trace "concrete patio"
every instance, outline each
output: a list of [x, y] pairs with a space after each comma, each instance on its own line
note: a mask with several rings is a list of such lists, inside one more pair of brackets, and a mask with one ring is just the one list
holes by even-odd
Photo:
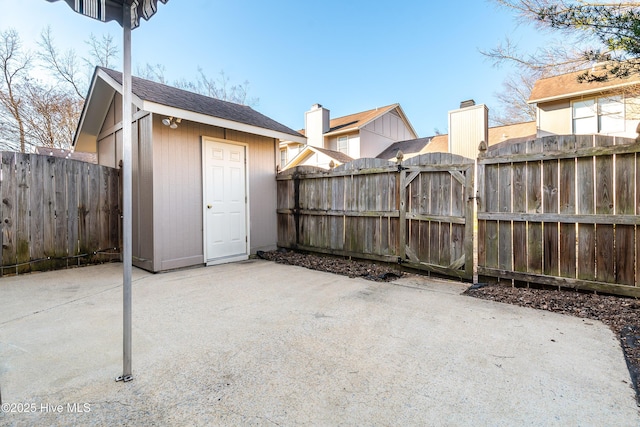
[[640, 426], [640, 417], [619, 342], [605, 325], [597, 322], [460, 296], [466, 284], [413, 276], [390, 283], [377, 283], [258, 260], [246, 262], [153, 275], [134, 268], [133, 287], [133, 381], [124, 384], [113, 381], [122, 372], [122, 313], [121, 264], [110, 264], [0, 279], [0, 386], [2, 401], [0, 425], [296, 425], [605, 426]]

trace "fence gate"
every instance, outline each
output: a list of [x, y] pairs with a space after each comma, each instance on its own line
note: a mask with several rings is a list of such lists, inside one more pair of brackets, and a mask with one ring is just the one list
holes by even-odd
[[435, 153], [415, 157], [399, 164], [377, 159], [359, 159], [329, 171], [312, 167], [299, 167], [288, 170], [278, 175], [278, 246], [288, 248], [391, 262], [401, 262], [415, 268], [468, 279], [472, 278], [473, 270], [472, 256], [473, 250], [473, 205], [474, 161], [456, 155]]
[[406, 209], [401, 209], [400, 225], [408, 228], [400, 232], [407, 237], [403, 255], [411, 266], [461, 278], [471, 279], [473, 274], [473, 237], [474, 161], [463, 157], [446, 153], [433, 153], [409, 159], [401, 167], [400, 175], [401, 189], [401, 200], [406, 201]]

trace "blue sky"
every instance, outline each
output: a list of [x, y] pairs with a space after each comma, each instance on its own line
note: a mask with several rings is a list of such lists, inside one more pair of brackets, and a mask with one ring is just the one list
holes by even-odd
[[[146, 64], [163, 64], [168, 81], [184, 78], [195, 80], [199, 66], [209, 75], [216, 76], [222, 69], [236, 84], [249, 80], [250, 96], [260, 98], [255, 109], [294, 129], [304, 126], [304, 113], [312, 104], [319, 103], [331, 110], [331, 116], [336, 117], [399, 102], [420, 137], [433, 135], [435, 130], [447, 132], [447, 111], [458, 108], [460, 101], [471, 99], [488, 105], [490, 111], [498, 106], [495, 96], [510, 68], [497, 69], [479, 53], [480, 49], [488, 50], [509, 36], [524, 48], [531, 49], [543, 42], [532, 27], [519, 25], [512, 14], [485, 0], [463, 0], [447, 2], [404, 0], [382, 3], [360, 0], [333, 0], [309, 2], [288, 0], [170, 0], [166, 5], [160, 4], [156, 15], [132, 32], [133, 70]], [[122, 31], [115, 22], [105, 24], [74, 13], [63, 1], [52, 3], [42, 0], [0, 0], [0, 30], [16, 28], [26, 47], [33, 46], [43, 28], [50, 25], [58, 47], [62, 50], [73, 48], [81, 55], [85, 51], [88, 35], [110, 33], [121, 47]]]

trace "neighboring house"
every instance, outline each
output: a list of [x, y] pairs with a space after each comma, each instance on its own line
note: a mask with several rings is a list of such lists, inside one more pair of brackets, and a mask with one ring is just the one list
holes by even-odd
[[286, 168], [290, 168], [302, 165], [311, 165], [326, 168], [330, 168], [353, 161], [353, 158], [341, 152], [313, 146], [305, 145], [291, 161], [286, 164]]
[[[220, 263], [244, 259], [258, 250], [275, 248], [277, 241], [276, 192], [276, 175], [278, 142], [283, 139], [305, 143], [302, 135], [246, 106], [223, 101], [134, 77], [132, 82], [133, 102], [132, 168], [133, 172], [133, 234], [133, 265], [155, 272], [196, 265]], [[94, 73], [74, 141], [75, 150], [97, 153], [99, 164], [116, 167], [122, 157], [122, 74], [99, 66]]]
[[96, 164], [97, 162], [97, 156], [95, 153], [77, 152], [71, 150], [67, 150], [58, 148], [45, 147], [41, 146], [37, 146], [35, 149], [35, 153], [40, 155], [44, 155], [75, 160]]
[[436, 136], [413, 139], [395, 142], [375, 157], [386, 160], [396, 161], [397, 152], [402, 152], [403, 158], [407, 159], [418, 155], [422, 153], [426, 146], [432, 144], [432, 141], [440, 135]]
[[319, 104], [314, 104], [310, 110], [305, 113], [305, 129], [301, 131], [307, 138], [306, 145], [299, 144], [286, 140], [280, 142], [281, 158], [281, 167], [286, 168], [301, 165], [310, 165], [328, 168], [331, 161], [336, 165], [358, 158], [372, 158], [376, 156], [395, 142], [410, 139], [417, 138], [417, 134], [398, 103], [333, 119], [330, 118], [330, 111]]
[[402, 151], [404, 160], [421, 154], [442, 152], [458, 154], [466, 157], [473, 158], [477, 157], [479, 144], [482, 140], [490, 146], [506, 141], [516, 141], [532, 139], [536, 139], [536, 125], [534, 121], [502, 126], [488, 127], [488, 110], [484, 104], [476, 105], [474, 101], [470, 100], [462, 102], [460, 109], [449, 111], [449, 122], [450, 134], [438, 135], [431, 137], [396, 142], [377, 156], [378, 158], [395, 161], [398, 151]]
[[611, 78], [605, 82], [589, 82], [579, 83], [577, 77], [585, 72], [581, 71], [538, 80], [534, 85], [528, 103], [536, 104], [537, 118], [537, 136], [572, 134], [600, 134], [636, 138], [636, 129], [640, 120], [640, 75], [636, 74], [627, 78]]

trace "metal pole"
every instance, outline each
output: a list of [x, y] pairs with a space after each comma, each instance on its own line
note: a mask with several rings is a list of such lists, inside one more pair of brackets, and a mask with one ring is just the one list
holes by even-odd
[[131, 122], [132, 116], [131, 60], [131, 6], [127, 0], [123, 4], [123, 120], [123, 220], [123, 374], [115, 380], [126, 382], [132, 380], [131, 357], [132, 326], [131, 303], [132, 246], [132, 148], [132, 126]]

